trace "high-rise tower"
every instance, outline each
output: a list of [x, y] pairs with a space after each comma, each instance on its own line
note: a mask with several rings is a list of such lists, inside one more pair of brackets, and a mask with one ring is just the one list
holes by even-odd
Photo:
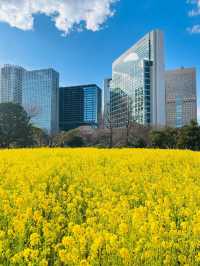
[[141, 39], [136, 44], [123, 54], [113, 63], [112, 70], [111, 95], [111, 118], [115, 127], [124, 127], [129, 119], [130, 120], [140, 124], [160, 127], [161, 126], [165, 126], [166, 122], [165, 109], [165, 102], [164, 65], [164, 48], [163, 33], [158, 29], [147, 34]]
[[34, 125], [45, 130], [51, 134], [58, 132], [59, 128], [59, 74], [55, 70], [51, 69], [41, 69], [43, 70], [26, 71], [24, 75], [23, 81], [22, 100], [22, 104], [25, 109], [32, 118], [31, 120]]
[[196, 79], [196, 68], [181, 68], [179, 69], [166, 71], [165, 77], [166, 83], [165, 81], [166, 91], [166, 114], [167, 126], [174, 127], [181, 127], [190, 123], [191, 119], [197, 121], [197, 102]]
[[21, 67], [12, 65], [5, 65], [2, 67], [0, 67], [0, 103], [11, 102], [15, 103], [22, 104], [22, 87], [23, 75], [25, 71], [26, 70]]

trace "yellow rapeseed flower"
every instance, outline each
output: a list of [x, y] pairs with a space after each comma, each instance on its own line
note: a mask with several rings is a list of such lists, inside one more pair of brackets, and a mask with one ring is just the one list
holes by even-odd
[[193, 266], [200, 265], [200, 152], [141, 149], [95, 149], [91, 148], [77, 149], [45, 149], [32, 149], [0, 150], [0, 254], [1, 265], [34, 265], [45, 266], [49, 265], [90, 266], [108, 265], [113, 266], [136, 265], [162, 265], [171, 266], [178, 265]]

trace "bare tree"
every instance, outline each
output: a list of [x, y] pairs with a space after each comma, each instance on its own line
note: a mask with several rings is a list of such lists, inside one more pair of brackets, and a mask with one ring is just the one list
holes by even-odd
[[34, 145], [41, 147], [43, 146], [47, 146], [48, 144], [48, 136], [47, 132], [46, 132], [40, 128], [34, 127], [32, 127], [32, 131], [34, 140]]
[[37, 117], [41, 112], [41, 108], [38, 106], [34, 104], [30, 104], [32, 105], [25, 106], [25, 109], [30, 119]]

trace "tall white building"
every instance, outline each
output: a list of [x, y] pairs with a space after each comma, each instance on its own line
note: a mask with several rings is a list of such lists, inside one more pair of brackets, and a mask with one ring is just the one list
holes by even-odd
[[23, 75], [25, 71], [26, 70], [21, 67], [12, 65], [5, 65], [1, 67], [0, 68], [0, 103], [8, 102], [12, 102], [20, 104], [22, 103], [22, 85]]
[[196, 80], [196, 68], [181, 68], [174, 70], [166, 71], [165, 77], [166, 95], [166, 116], [167, 126], [172, 127], [181, 127], [190, 123], [191, 120], [197, 120], [197, 103]]
[[164, 75], [165, 71], [164, 58], [164, 46], [163, 33], [159, 30], [155, 30], [147, 34], [132, 47], [118, 58], [113, 64], [112, 69], [111, 96], [111, 117], [116, 127], [124, 127], [129, 119], [143, 125], [161, 126], [165, 126], [166, 122], [165, 107], [165, 90]]
[[31, 117], [31, 121], [35, 126], [43, 129], [49, 133], [56, 133], [59, 129], [59, 74], [52, 69], [45, 69], [32, 71], [28, 71], [21, 67], [17, 66], [10, 65], [6, 65], [0, 68], [0, 103], [6, 102], [10, 102], [17, 103], [23, 106], [30, 116]]
[[58, 132], [59, 128], [59, 74], [55, 70], [51, 69], [41, 69], [43, 70], [25, 71], [23, 81], [22, 100], [22, 104], [26, 111], [32, 118], [31, 120], [34, 125], [46, 131], [51, 134]]

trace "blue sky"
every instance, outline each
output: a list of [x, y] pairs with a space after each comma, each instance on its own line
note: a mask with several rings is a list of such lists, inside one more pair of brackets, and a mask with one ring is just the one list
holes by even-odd
[[[188, 4], [188, 0], [171, 0], [167, 1], [155, 0], [120, 0], [115, 3], [115, 0], [63, 0], [64, 5], [59, 10], [58, 4], [58, 0], [36, 0], [32, 10], [28, 9], [29, 14], [27, 16], [26, 4], [31, 0], [21, 0], [17, 1], [9, 0], [0, 0], [0, 64], [9, 63], [21, 65], [28, 69], [35, 69], [52, 67], [60, 72], [60, 77], [61, 85], [74, 85], [82, 83], [96, 83], [101, 86], [104, 78], [111, 76], [111, 66], [113, 61], [123, 52], [147, 32], [153, 29], [158, 28], [164, 31], [165, 35], [165, 48], [166, 68], [169, 69], [183, 66], [187, 67], [196, 66], [198, 75], [198, 95], [200, 99], [200, 15], [200, 0], [193, 1], [193, 4]], [[88, 8], [95, 3], [96, 7]], [[112, 17], [111, 11], [115, 11]], [[48, 14], [53, 13], [51, 17]], [[55, 3], [54, 7], [51, 3]]]

